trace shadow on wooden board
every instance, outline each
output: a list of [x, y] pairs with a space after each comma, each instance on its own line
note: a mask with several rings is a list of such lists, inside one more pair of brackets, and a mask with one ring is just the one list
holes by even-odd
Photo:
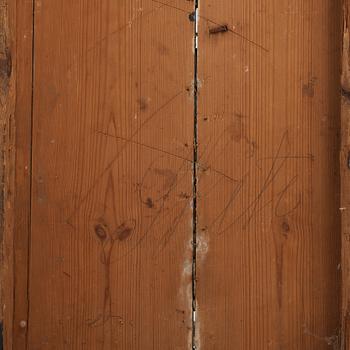
[[[347, 3], [342, 14], [342, 1], [276, 0], [257, 1], [199, 0], [199, 12], [193, 16], [197, 1], [111, 0], [1, 1], [0, 6], [0, 37], [1, 129], [3, 133], [3, 230], [4, 234], [2, 270], [5, 349], [176, 349], [301, 350], [346, 349], [349, 298], [348, 294], [350, 263], [348, 246], [349, 167], [348, 104], [349, 96]], [[340, 104], [340, 68], [342, 45], [342, 24], [344, 24], [342, 99]], [[340, 128], [342, 132], [341, 168], [339, 164]], [[198, 33], [198, 49], [193, 48], [196, 29]]]
[[350, 113], [350, 66], [349, 62], [350, 54], [349, 26], [350, 20], [350, 1], [344, 0], [344, 19], [343, 42], [342, 71], [342, 78], [341, 85], [342, 91], [341, 116], [342, 114], [341, 123], [342, 146], [341, 153], [341, 175], [342, 187], [341, 196], [342, 218], [342, 299], [342, 310], [343, 348], [347, 350], [350, 346], [350, 289], [350, 251], [349, 247], [350, 227], [350, 217], [347, 211], [350, 205], [350, 197], [349, 193], [350, 179], [350, 131], [349, 127]]

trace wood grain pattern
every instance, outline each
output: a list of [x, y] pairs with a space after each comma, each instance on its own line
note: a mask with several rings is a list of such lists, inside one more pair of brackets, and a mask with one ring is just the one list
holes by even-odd
[[[341, 3], [329, 0], [265, 1], [250, 1], [206, 0], [200, 6], [199, 78], [200, 82], [198, 126], [199, 134], [198, 218], [199, 232], [197, 283], [198, 308], [197, 341], [200, 349], [237, 349], [241, 350], [270, 349], [338, 349], [339, 341], [340, 270], [339, 157], [338, 140], [339, 118], [339, 77], [341, 18]], [[211, 28], [226, 25], [228, 30], [216, 32]]]
[[30, 203], [31, 113], [32, 69], [32, 20], [33, 14], [31, 1], [9, 1], [3, 0], [1, 4], [1, 55], [0, 59], [1, 67], [1, 119], [2, 143], [2, 158], [5, 172], [2, 177], [4, 184], [3, 192], [4, 210], [3, 273], [4, 282], [2, 306], [4, 313], [4, 349], [24, 349], [26, 341], [26, 327], [20, 327], [20, 323], [25, 324], [27, 317], [28, 305], [27, 300], [29, 229]]
[[12, 341], [14, 349], [25, 349], [27, 338], [28, 296], [28, 279], [30, 236], [31, 171], [31, 150], [32, 96], [32, 58], [33, 54], [32, 50], [33, 46], [33, 1], [15, 1], [10, 5], [15, 10], [16, 26], [16, 39], [15, 44], [17, 57], [21, 58], [14, 61], [13, 68], [16, 74], [16, 103], [14, 123], [13, 127], [15, 138], [15, 162], [13, 210], [14, 220], [13, 226], [14, 270], [14, 298], [13, 317], [13, 337]]
[[149, 0], [116, 1], [98, 0], [57, 1], [49, 0], [35, 2], [35, 65], [34, 87], [32, 203], [28, 338], [28, 349], [186, 349], [191, 337], [191, 220], [193, 117], [193, 98], [191, 91], [193, 76], [193, 24], [188, 17], [194, 3], [179, 0], [171, 3], [183, 11]]
[[1, 132], [0, 151], [0, 157], [1, 161], [0, 174], [2, 180], [0, 186], [0, 240], [1, 255], [0, 259], [1, 307], [1, 322], [5, 327], [2, 332], [1, 337], [6, 348], [12, 348], [12, 341], [13, 335], [12, 331], [14, 298], [13, 291], [14, 287], [13, 272], [13, 226], [13, 174], [14, 164], [13, 115], [15, 108], [15, 71], [12, 66], [15, 61], [16, 53], [14, 42], [16, 32], [15, 27], [15, 12], [13, 6], [4, 0], [0, 2], [0, 111], [0, 128]]
[[[193, 62], [193, 24], [189, 17], [195, 2], [188, 0], [125, 0], [114, 2], [103, 0], [0, 1], [0, 30], [6, 34], [0, 38], [1, 130], [5, 133], [2, 154], [4, 161], [4, 261], [1, 274], [4, 278], [5, 349], [191, 349], [192, 212], [194, 67]], [[332, 0], [258, 1], [200, 0], [198, 74], [198, 112], [197, 283], [196, 345], [198, 349], [279, 350], [347, 349], [349, 345], [349, 293], [350, 277], [348, 199], [349, 175], [349, 65], [348, 0], [344, 0], [344, 33], [341, 39], [341, 2]], [[339, 65], [343, 38], [342, 117], [340, 126]], [[342, 131], [341, 166], [342, 194], [340, 199], [339, 152], [339, 127]], [[340, 265], [340, 243], [344, 244]], [[340, 304], [342, 308], [342, 326], [339, 319]], [[340, 290], [341, 270], [343, 286]]]
[[349, 55], [350, 51], [349, 24], [349, 8], [350, 2], [345, 0], [343, 10], [343, 38], [342, 73], [342, 79], [341, 83], [342, 87], [341, 116], [341, 155], [340, 159], [341, 179], [341, 197], [342, 217], [342, 314], [342, 349], [347, 350], [350, 348], [350, 263], [350, 251], [349, 247], [350, 237], [350, 218], [348, 210], [350, 203], [350, 141], [350, 131], [349, 127], [350, 115], [350, 102], [349, 98], [350, 84], [350, 74]]

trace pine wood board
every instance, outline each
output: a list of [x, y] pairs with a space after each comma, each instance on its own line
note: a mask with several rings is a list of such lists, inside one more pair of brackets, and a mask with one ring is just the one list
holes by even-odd
[[28, 348], [70, 349], [185, 349], [191, 340], [191, 246], [192, 232], [191, 219], [193, 116], [193, 97], [190, 92], [193, 76], [193, 25], [186, 12], [192, 11], [193, 3], [176, 1], [185, 11], [181, 12], [153, 1], [123, 1], [113, 2], [101, 0], [55, 1], [35, 2], [34, 67], [31, 233], [29, 279]]
[[[340, 273], [339, 146], [339, 67], [341, 47], [341, 4], [336, 1], [247, 1], [207, 0], [200, 4], [199, 77], [200, 81], [198, 127], [199, 140], [198, 213], [197, 290], [198, 310], [196, 337], [200, 349], [238, 349], [242, 350], [269, 349], [337, 349], [339, 344]], [[211, 34], [219, 26], [227, 26], [227, 30]]]

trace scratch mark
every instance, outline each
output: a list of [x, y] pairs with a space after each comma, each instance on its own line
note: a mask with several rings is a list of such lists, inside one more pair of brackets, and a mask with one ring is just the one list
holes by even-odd
[[122, 153], [130, 143], [137, 134], [142, 130], [144, 126], [148, 123], [162, 110], [172, 102], [179, 96], [183, 93], [182, 89], [181, 91], [177, 93], [169, 99], [154, 112], [144, 121], [142, 123], [132, 134], [125, 142], [125, 143], [121, 149], [112, 159], [107, 165], [103, 171], [99, 174], [85, 194], [81, 199], [78, 204], [72, 212], [73, 213], [69, 214], [66, 220], [69, 225], [75, 228], [71, 221], [74, 216], [80, 208], [81, 206], [86, 200], [99, 183], [101, 179], [112, 167]]
[[186, 162], [184, 161], [177, 172], [173, 183], [166, 193], [165, 193], [163, 197], [164, 199], [160, 205], [159, 209], [156, 212], [156, 213], [152, 219], [150, 224], [148, 227], [137, 241], [134, 246], [128, 250], [125, 254], [120, 255], [117, 259], [114, 260], [110, 263], [115, 263], [120, 260], [131, 254], [132, 252], [140, 246], [148, 235], [151, 230], [155, 225], [157, 221], [163, 212], [168, 198], [170, 194], [174, 189], [177, 182], [177, 179], [180, 172], [183, 168], [185, 166]]
[[[226, 28], [226, 31], [230, 32], [236, 36], [242, 39], [266, 52], [269, 52], [269, 50], [260, 44], [235, 31], [231, 29], [226, 25], [221, 24], [214, 21], [204, 16], [200, 15], [197, 16], [217, 26], [222, 28]], [[156, 0], [151, 1], [177, 10], [183, 12], [187, 13], [190, 16], [191, 12], [169, 4]]]
[[275, 209], [275, 213], [276, 217], [283, 217], [288, 215], [300, 206], [301, 202], [301, 196], [299, 193], [299, 198], [296, 204], [288, 211], [284, 213], [279, 213], [279, 208], [282, 200], [285, 195], [289, 189], [290, 188], [295, 184], [298, 178], [297, 174], [296, 176], [291, 179], [291, 180], [280, 193], [279, 195]]
[[246, 41], [252, 45], [257, 47], [266, 52], [269, 52], [269, 50], [260, 44], [254, 41], [239, 33], [234, 30], [230, 29], [227, 25], [223, 25], [212, 20], [206, 17], [202, 16], [200, 16], [200, 17], [209, 22], [216, 25], [217, 26], [221, 26], [221, 27], [225, 26], [227, 27], [227, 31], [230, 32], [236, 36]]
[[[133, 144], [150, 149], [173, 157], [176, 158], [184, 160], [189, 163], [193, 164], [193, 160], [165, 150], [160, 148], [156, 147], [143, 143], [132, 140], [129, 138], [121, 137], [123, 136], [114, 135], [101, 131], [96, 131], [97, 134], [100, 134], [104, 136], [122, 140], [130, 144]], [[238, 180], [233, 178], [221, 171], [217, 169], [212, 167], [208, 167], [206, 168], [202, 167], [203, 171], [209, 170], [214, 172], [233, 182], [238, 182]], [[201, 165], [198, 166], [201, 167]]]
[[187, 202], [182, 208], [178, 216], [176, 217], [175, 217], [167, 231], [163, 234], [158, 245], [158, 251], [156, 255], [154, 256], [157, 256], [164, 250], [171, 239], [174, 235], [181, 221], [181, 220], [187, 211], [188, 207], [189, 209], [189, 205]]
[[152, 2], [157, 3], [162, 5], [161, 7], [165, 6], [176, 10], [179, 11], [180, 11], [189, 15], [193, 13], [193, 12], [186, 10], [176, 6], [169, 4], [171, 3], [166, 3], [156, 0], [151, 0]]
[[198, 164], [198, 168], [201, 169], [203, 173], [207, 172], [208, 171], [212, 171], [220, 175], [226, 179], [230, 180], [232, 182], [238, 182], [240, 181], [228, 175], [221, 171], [216, 169], [209, 166], [210, 167], [203, 167], [199, 162]]
[[234, 225], [234, 224], [248, 213], [248, 218], [244, 225], [244, 226], [248, 225], [258, 208], [258, 204], [263, 195], [272, 183], [284, 165], [287, 158], [282, 158], [282, 161], [277, 168], [277, 162], [280, 156], [280, 152], [288, 134], [287, 130], [283, 135], [276, 154], [273, 158], [273, 161], [268, 174], [264, 181], [263, 185], [253, 201], [243, 210], [241, 214], [237, 217], [221, 231], [217, 234], [220, 235], [222, 234]]
[[193, 162], [192, 159], [180, 156], [180, 155], [170, 152], [160, 148], [156, 147], [143, 143], [137, 141], [131, 140], [128, 138], [116, 135], [114, 135], [104, 132], [100, 131], [96, 131], [96, 133], [109, 137], [117, 139], [131, 143], [145, 148], [165, 154], [166, 154], [175, 158], [181, 159], [191, 163]]
[[299, 155], [292, 156], [290, 155], [280, 156], [276, 158], [272, 157], [265, 157], [257, 159], [257, 161], [268, 160], [275, 159], [280, 160], [280, 159], [284, 160], [289, 159], [307, 159], [314, 160], [315, 158], [313, 154], [310, 154], [306, 155]]
[[131, 19], [126, 23], [115, 30], [110, 32], [99, 40], [94, 43], [90, 48], [88, 48], [86, 52], [88, 53], [92, 51], [102, 45], [102, 43], [112, 36], [113, 36], [130, 27], [131, 24], [136, 21], [146, 17], [154, 13], [165, 6], [167, 5], [165, 3], [160, 6], [145, 12], [140, 11], [140, 13], [135, 17]]

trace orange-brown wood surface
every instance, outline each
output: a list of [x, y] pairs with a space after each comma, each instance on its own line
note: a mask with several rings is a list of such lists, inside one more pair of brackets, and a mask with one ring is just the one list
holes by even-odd
[[[0, 38], [1, 128], [5, 134], [3, 146], [4, 176], [4, 260], [1, 274], [7, 284], [4, 293], [5, 349], [136, 349], [192, 349], [192, 335], [197, 350], [302, 350], [345, 349], [349, 342], [349, 279], [348, 185], [349, 151], [348, 130], [349, 98], [348, 21], [344, 21], [342, 124], [340, 118], [340, 83], [342, 0], [307, 0], [199, 0], [197, 61], [194, 65], [194, 0], [51, 0], [17, 1], [0, 0], [0, 31], [6, 33]], [[341, 127], [342, 131], [341, 169], [343, 194], [340, 199], [339, 152]], [[347, 3], [343, 12], [347, 18]]]
[[[341, 33], [341, 2], [329, 0], [263, 1], [249, 0], [245, 1], [208, 0], [200, 2], [199, 51], [199, 94], [198, 137], [199, 141], [197, 274], [198, 322], [196, 336], [200, 349], [218, 349], [261, 350], [265, 349], [302, 350], [338, 349], [340, 294], [340, 235], [339, 192], [339, 84]], [[228, 31], [214, 34], [208, 33], [219, 24], [227, 26]]]
[[1, 321], [7, 326], [2, 332], [2, 339], [7, 348], [12, 348], [13, 332], [12, 334], [14, 295], [14, 254], [13, 245], [14, 241], [13, 232], [13, 183], [14, 159], [15, 154], [13, 145], [14, 137], [13, 128], [16, 94], [15, 80], [16, 70], [14, 66], [16, 61], [15, 20], [16, 8], [5, 0], [0, 1], [0, 111], [1, 146], [1, 163], [0, 172], [1, 176], [0, 205], [1, 210], [0, 217], [1, 256], [0, 260], [1, 308]]
[[[8, 4], [15, 14], [11, 23], [16, 36], [12, 46], [16, 49], [12, 66], [16, 81], [15, 87], [16, 95], [15, 117], [12, 123], [14, 130], [12, 137], [15, 141], [16, 146], [15, 161], [15, 171], [11, 172], [14, 176], [13, 201], [13, 239], [14, 257], [13, 264], [14, 268], [13, 273], [14, 288], [13, 295], [13, 308], [5, 304], [5, 310], [13, 313], [13, 330], [12, 339], [7, 338], [5, 345], [10, 348], [9, 344], [13, 342], [13, 349], [22, 349], [26, 347], [27, 330], [25, 326], [27, 322], [29, 301], [28, 286], [29, 251], [30, 247], [31, 179], [31, 169], [32, 107], [33, 41], [33, 1], [15, 1]], [[9, 329], [10, 325], [5, 324], [5, 329]]]
[[4, 328], [3, 340], [5, 349], [18, 349], [25, 348], [26, 340], [26, 327], [19, 327], [26, 324], [28, 309], [28, 257], [30, 225], [30, 181], [31, 134], [32, 82], [32, 26], [33, 10], [31, 1], [13, 1], [1, 0], [0, 5], [1, 21], [0, 25], [1, 35], [0, 43], [1, 51], [0, 55], [1, 107], [1, 160], [4, 173], [2, 174], [1, 213], [4, 217], [1, 230], [3, 239], [2, 260], [2, 304]]
[[31, 349], [186, 349], [191, 338], [191, 246], [192, 232], [191, 221], [193, 117], [193, 98], [191, 92], [193, 73], [193, 25], [186, 12], [192, 11], [193, 2], [176, 1], [185, 11], [181, 12], [153, 1], [50, 0], [35, 2], [34, 61], [31, 235], [29, 281], [29, 305], [27, 347]]
[[348, 350], [350, 347], [350, 249], [349, 245], [350, 239], [350, 217], [348, 209], [350, 205], [350, 128], [350, 66], [349, 62], [350, 52], [349, 23], [349, 15], [350, 1], [344, 0], [344, 7], [343, 12], [344, 16], [343, 35], [342, 66], [342, 73], [341, 86], [342, 90], [341, 113], [341, 155], [340, 159], [341, 177], [341, 196], [342, 218], [342, 281], [342, 341], [343, 349]]

